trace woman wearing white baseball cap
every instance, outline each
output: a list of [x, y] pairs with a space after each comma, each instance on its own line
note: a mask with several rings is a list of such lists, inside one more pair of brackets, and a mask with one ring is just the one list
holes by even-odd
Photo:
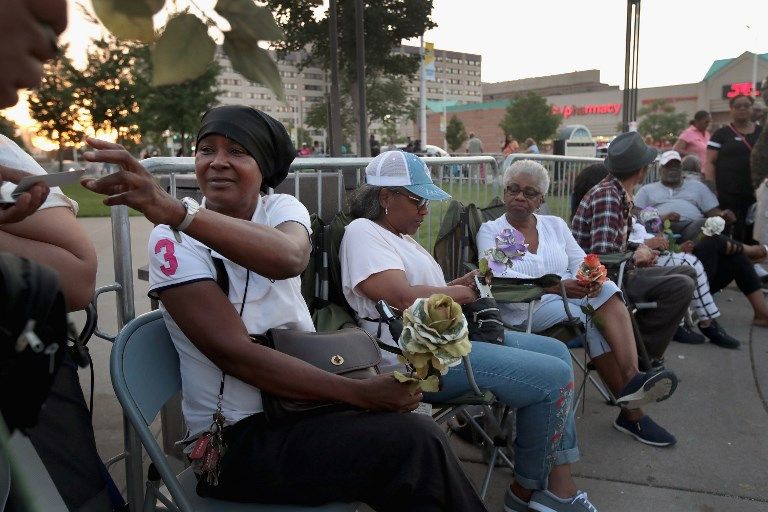
[[[429, 201], [447, 199], [451, 197], [432, 182], [426, 164], [413, 154], [390, 150], [374, 158], [366, 168], [366, 182], [350, 197], [350, 213], [355, 219], [347, 226], [341, 245], [340, 253], [343, 294], [356, 313], [361, 327], [376, 335], [378, 328], [376, 302], [383, 299], [399, 310], [407, 308], [417, 299], [439, 293], [448, 295], [462, 305], [477, 299], [473, 272], [446, 284], [441, 268], [433, 257], [412, 238], [427, 215]], [[478, 342], [473, 344], [470, 357], [477, 382], [481, 389], [492, 391], [500, 401], [517, 410], [517, 434], [514, 447], [515, 475], [506, 491], [504, 510], [510, 512], [533, 510], [546, 511], [595, 511], [585, 492], [578, 490], [571, 476], [571, 464], [579, 459], [572, 406], [574, 382], [569, 353], [564, 344], [548, 337], [507, 331], [503, 345]], [[423, 395], [426, 402], [439, 402], [457, 397], [470, 390], [462, 364], [450, 369], [444, 377], [442, 391]], [[383, 341], [395, 344], [387, 331], [380, 336]], [[386, 361], [394, 365], [399, 363], [393, 358]]]

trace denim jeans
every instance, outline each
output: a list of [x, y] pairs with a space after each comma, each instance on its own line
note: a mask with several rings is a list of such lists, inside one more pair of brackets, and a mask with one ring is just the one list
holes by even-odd
[[[553, 466], [575, 462], [579, 457], [576, 439], [574, 414], [572, 409], [573, 389], [573, 373], [568, 350], [562, 342], [544, 336], [506, 331], [504, 346], [480, 342], [474, 342], [469, 356], [478, 386], [483, 390], [490, 390], [503, 403], [517, 410], [516, 418], [517, 436], [514, 443], [515, 480], [527, 489], [547, 489], [549, 471]], [[442, 391], [425, 394], [425, 402], [440, 402], [460, 396], [470, 390], [463, 364], [451, 368], [444, 377]]]

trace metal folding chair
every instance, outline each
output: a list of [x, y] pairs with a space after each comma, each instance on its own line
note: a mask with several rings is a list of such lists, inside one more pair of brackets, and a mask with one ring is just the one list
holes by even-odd
[[[136, 432], [151, 461], [147, 479], [143, 507], [144, 512], [157, 511], [157, 501], [161, 502], [167, 510], [179, 512], [311, 512], [353, 512], [357, 510], [357, 503], [335, 503], [317, 507], [308, 507], [227, 502], [198, 496], [195, 490], [197, 480], [190, 466], [177, 476], [172, 470], [166, 457], [149, 428], [163, 405], [181, 389], [181, 380], [178, 355], [168, 333], [161, 312], [157, 310], [140, 316], [130, 322], [122, 329], [114, 343], [110, 359], [110, 369], [114, 390], [126, 416]], [[142, 454], [130, 454], [140, 458]]]

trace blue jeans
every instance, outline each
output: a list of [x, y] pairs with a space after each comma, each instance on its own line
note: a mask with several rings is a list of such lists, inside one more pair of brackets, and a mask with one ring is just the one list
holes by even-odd
[[[576, 442], [575, 420], [572, 405], [574, 381], [569, 352], [564, 344], [551, 338], [537, 335], [506, 331], [504, 346], [474, 341], [469, 357], [478, 386], [483, 390], [490, 390], [503, 403], [517, 410], [517, 434], [514, 445], [515, 480], [526, 489], [547, 489], [548, 475], [553, 466], [575, 462], [580, 457]], [[469, 391], [464, 364], [450, 368], [444, 379], [441, 392], [425, 394], [425, 402], [439, 402], [455, 398]]]

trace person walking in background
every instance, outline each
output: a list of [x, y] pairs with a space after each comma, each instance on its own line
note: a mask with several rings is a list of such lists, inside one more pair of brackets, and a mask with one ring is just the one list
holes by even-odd
[[376, 140], [375, 135], [371, 132], [369, 139], [370, 155], [373, 157], [377, 156], [380, 152], [380, 144], [378, 140]]
[[746, 223], [747, 212], [756, 199], [750, 173], [750, 154], [763, 129], [752, 120], [754, 98], [740, 94], [732, 98], [729, 103], [732, 122], [714, 132], [707, 145], [707, 154], [704, 170], [705, 179], [714, 182], [721, 208], [733, 211], [737, 217], [733, 227], [732, 237], [738, 241], [751, 243], [752, 237], [751, 229]]
[[502, 146], [502, 153], [505, 157], [511, 155], [509, 154], [515, 153], [519, 151], [519, 144], [517, 140], [510, 135], [506, 135], [504, 144]]
[[524, 152], [524, 153], [533, 154], [539, 154], [540, 152], [535, 140], [532, 138], [527, 138], [525, 141], [526, 148]]
[[324, 156], [324, 152], [321, 146], [319, 141], [315, 140], [313, 144], [313, 151], [312, 156], [319, 157], [320, 157]]
[[[475, 155], [481, 155], [484, 151], [482, 141], [471, 131], [467, 143], [467, 151], [470, 156]], [[480, 182], [485, 183], [485, 169], [483, 164], [474, 164], [470, 166], [470, 173], [469, 178], [471, 179], [477, 172]]]
[[681, 133], [678, 139], [673, 146], [673, 150], [677, 151], [681, 157], [692, 155], [698, 157], [701, 162], [706, 161], [706, 151], [710, 136], [707, 130], [711, 122], [711, 116], [707, 111], [701, 110], [696, 112], [693, 119], [689, 122], [689, 126]]

